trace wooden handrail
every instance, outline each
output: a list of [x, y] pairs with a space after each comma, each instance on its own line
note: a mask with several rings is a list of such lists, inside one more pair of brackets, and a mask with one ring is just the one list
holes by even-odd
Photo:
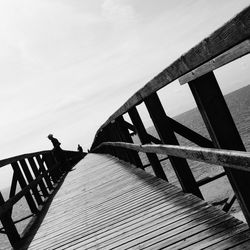
[[[96, 134], [97, 135], [105, 126], [118, 117], [126, 113], [130, 108], [139, 104], [147, 97], [180, 77], [221, 54], [247, 39], [250, 37], [250, 5], [238, 14], [236, 16], [199, 43], [175, 61], [140, 89], [132, 96], [114, 113], [107, 120], [99, 129]], [[243, 55], [240, 53], [238, 57], [232, 57], [231, 59], [227, 59], [227, 63]]]
[[35, 156], [45, 154], [51, 152], [50, 150], [44, 150], [46, 151], [41, 151], [25, 154], [20, 155], [4, 159], [0, 160], [0, 168], [5, 166], [6, 165], [19, 161], [26, 158], [35, 157]]
[[234, 169], [250, 172], [250, 153], [241, 151], [229, 150], [208, 148], [194, 147], [181, 146], [169, 145], [156, 145], [146, 144], [142, 145], [120, 142], [105, 142], [101, 144], [97, 148], [105, 146], [120, 147], [141, 152], [148, 153], [152, 153], [169, 155], [182, 158], [213, 164], [220, 165]]

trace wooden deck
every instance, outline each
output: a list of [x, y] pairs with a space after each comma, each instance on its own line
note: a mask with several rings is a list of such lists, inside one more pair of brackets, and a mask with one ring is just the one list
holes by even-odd
[[250, 232], [247, 225], [211, 206], [190, 194], [183, 194], [180, 189], [138, 169], [123, 164], [116, 159], [106, 155], [88, 154], [68, 175], [60, 190], [56, 195], [42, 224], [28, 249], [40, 250], [52, 249], [161, 249], [250, 249]]

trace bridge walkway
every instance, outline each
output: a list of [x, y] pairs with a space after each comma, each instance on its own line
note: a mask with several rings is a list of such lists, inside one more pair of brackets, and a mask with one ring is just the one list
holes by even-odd
[[33, 239], [28, 249], [40, 250], [49, 249], [135, 249], [235, 249], [250, 249], [250, 232], [247, 225], [190, 194], [185, 194], [178, 188], [137, 168], [132, 167], [108, 155], [88, 154], [83, 160], [78, 163], [74, 170], [69, 173], [60, 189], [56, 195], [39, 229]]

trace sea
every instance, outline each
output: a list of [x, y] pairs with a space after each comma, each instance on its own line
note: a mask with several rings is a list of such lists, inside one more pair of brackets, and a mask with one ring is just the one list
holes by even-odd
[[[244, 87], [226, 95], [225, 98], [230, 111], [247, 151], [250, 151], [250, 84]], [[233, 192], [226, 176], [201, 187], [202, 194], [207, 202], [213, 204], [217, 204], [217, 206], [224, 206], [221, 202], [231, 195]], [[174, 119], [191, 129], [208, 138], [210, 137], [203, 122], [200, 114], [196, 107], [173, 118]], [[191, 161], [188, 161], [194, 176], [197, 181], [206, 177], [215, 175], [223, 171], [222, 166], [213, 165]], [[28, 207], [24, 198], [23, 198], [14, 206], [13, 213], [13, 218], [15, 221], [31, 214], [31, 212]], [[170, 182], [178, 186], [180, 185], [169, 162], [167, 160], [162, 162], [163, 167]], [[230, 212], [234, 216], [244, 221], [244, 219], [240, 209], [239, 204], [235, 202]], [[10, 245], [6, 236], [0, 233], [0, 250], [11, 249]], [[177, 135], [178, 140], [181, 145], [189, 146], [193, 146], [194, 144], [182, 137]], [[17, 224], [17, 228], [20, 234], [21, 233], [29, 221], [29, 219]], [[147, 129], [149, 133], [157, 137], [157, 133], [153, 127]], [[9, 189], [0, 190], [5, 197], [8, 198]], [[144, 164], [147, 164], [147, 159], [144, 154], [140, 154]], [[145, 171], [152, 173], [154, 172], [150, 166]], [[159, 159], [165, 156], [159, 155]], [[133, 139], [137, 142], [137, 137]], [[2, 227], [0, 222], [0, 228]]]

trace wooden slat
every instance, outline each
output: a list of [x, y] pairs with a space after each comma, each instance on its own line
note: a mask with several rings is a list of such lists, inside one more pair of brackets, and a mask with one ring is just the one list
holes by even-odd
[[[245, 244], [250, 238], [246, 224], [215, 208], [196, 197], [190, 194], [183, 194], [180, 189], [160, 179], [149, 174], [138, 168], [123, 164], [116, 159], [106, 155], [88, 154], [76, 167], [75, 171], [69, 173], [63, 185], [57, 194], [40, 228], [28, 248], [37, 250], [50, 249], [125, 249], [159, 249], [163, 247], [172, 246], [176, 249], [181, 249], [192, 245], [199, 249], [199, 242], [205, 247], [225, 243], [229, 246], [234, 238], [232, 246], [239, 243]], [[236, 240], [234, 239], [240, 232], [246, 236]]]

